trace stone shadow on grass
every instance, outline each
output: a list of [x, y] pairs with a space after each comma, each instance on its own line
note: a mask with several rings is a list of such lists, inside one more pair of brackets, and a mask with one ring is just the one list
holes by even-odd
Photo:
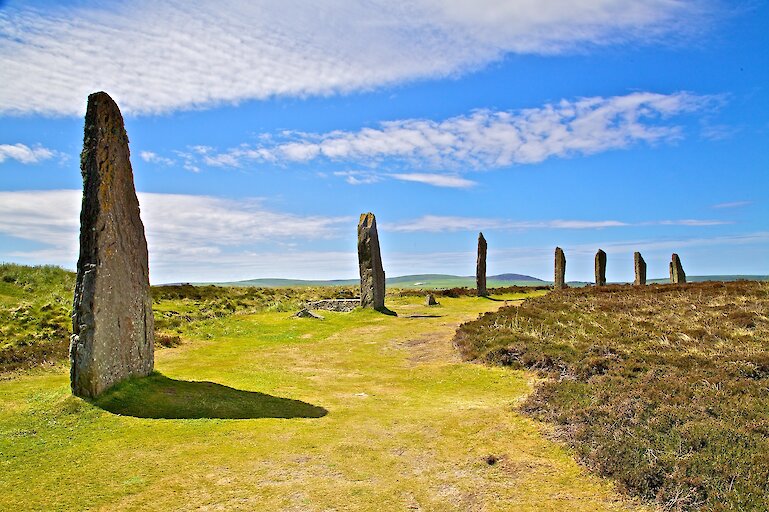
[[502, 299], [494, 298], [490, 296], [484, 296], [480, 298], [483, 298], [492, 301], [498, 302], [502, 302], [506, 300], [504, 299]]
[[324, 408], [297, 400], [272, 396], [264, 393], [240, 390], [212, 382], [175, 380], [156, 372], [147, 377], [131, 379], [117, 385], [90, 402], [109, 412], [120, 415], [141, 418], [166, 419], [246, 419], [269, 418], [321, 418], [329, 412]]

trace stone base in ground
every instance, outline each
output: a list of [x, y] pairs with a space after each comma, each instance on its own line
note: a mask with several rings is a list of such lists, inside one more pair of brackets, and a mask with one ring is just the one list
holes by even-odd
[[354, 298], [352, 299], [327, 299], [309, 302], [307, 304], [307, 308], [311, 310], [325, 310], [341, 312], [349, 312], [360, 306], [360, 298]]

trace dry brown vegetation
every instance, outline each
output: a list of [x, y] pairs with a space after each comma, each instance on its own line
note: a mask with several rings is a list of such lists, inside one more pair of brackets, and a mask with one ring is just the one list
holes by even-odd
[[461, 326], [454, 341], [466, 359], [537, 370], [547, 377], [523, 405], [523, 410], [538, 418], [556, 424], [559, 436], [574, 447], [577, 456], [588, 466], [603, 475], [613, 477], [627, 491], [675, 510], [769, 510], [769, 283], [735, 282], [638, 287], [624, 286], [572, 289], [525, 301], [519, 308], [504, 308]]

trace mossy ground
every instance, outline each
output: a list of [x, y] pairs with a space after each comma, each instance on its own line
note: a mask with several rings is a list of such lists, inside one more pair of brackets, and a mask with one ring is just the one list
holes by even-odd
[[442, 298], [440, 307], [423, 307], [421, 297], [397, 297], [387, 302], [398, 318], [367, 311], [344, 313], [323, 312], [325, 320], [293, 319], [284, 311], [238, 314], [175, 326], [185, 343], [156, 352], [156, 376], [125, 383], [92, 403], [70, 396], [66, 366], [15, 373], [0, 382], [0, 510], [354, 510], [367, 511], [623, 510], [636, 507], [617, 497], [611, 485], [585, 473], [563, 448], [543, 438], [540, 425], [514, 411], [532, 387], [527, 373], [460, 362], [450, 343], [456, 326], [504, 303], [478, 297]]

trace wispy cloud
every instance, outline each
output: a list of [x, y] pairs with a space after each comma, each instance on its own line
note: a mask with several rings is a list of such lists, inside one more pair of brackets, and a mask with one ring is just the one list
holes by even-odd
[[352, 170], [354, 171], [338, 171], [333, 173], [333, 176], [344, 177], [346, 182], [351, 185], [360, 185], [376, 183], [382, 181], [382, 177], [370, 171]]
[[451, 188], [467, 188], [475, 186], [477, 183], [473, 181], [457, 176], [439, 174], [419, 173], [396, 173], [388, 175], [393, 178], [401, 181], [416, 182], [438, 187]]
[[752, 201], [735, 201], [731, 202], [725, 202], [712, 205], [712, 208], [719, 209], [740, 208], [752, 204]]
[[23, 164], [34, 164], [51, 159], [60, 155], [58, 152], [38, 145], [31, 147], [21, 143], [14, 144], [0, 144], [0, 163], [10, 160], [15, 160]]
[[[613, 149], [625, 148], [638, 143], [651, 144], [676, 141], [683, 136], [681, 128], [668, 122], [671, 117], [706, 109], [719, 99], [712, 96], [699, 96], [684, 92], [665, 95], [648, 92], [636, 92], [625, 96], [580, 98], [516, 111], [499, 111], [481, 110], [440, 121], [425, 119], [409, 119], [384, 122], [375, 128], [365, 128], [355, 131], [335, 131], [318, 134], [287, 132], [281, 135], [284, 140], [255, 146], [241, 146], [220, 153], [206, 151], [204, 163], [214, 166], [241, 166], [253, 162], [305, 163], [315, 160], [355, 163], [376, 168], [398, 162], [414, 167], [437, 169], [454, 169], [461, 168], [485, 169], [541, 162], [549, 158], [592, 154]], [[436, 177], [425, 174], [394, 174], [395, 178], [423, 182], [436, 181]], [[454, 181], [452, 186], [470, 186], [467, 182]], [[452, 183], [444, 177], [443, 184]]]
[[142, 0], [135, 2], [78, 2], [59, 5], [11, 4], [0, 13], [0, 82], [4, 83], [0, 104], [1, 113], [83, 114], [86, 95], [96, 90], [107, 90], [127, 113], [154, 113], [281, 96], [323, 95], [368, 89], [417, 79], [454, 76], [483, 66], [508, 54], [558, 54], [617, 44], [654, 44], [680, 40], [701, 32], [714, 18], [713, 3], [690, 0], [585, 0], [578, 2], [563, 0], [482, 0], [471, 2], [456, 0], [367, 0], [252, 2], [233, 0], [172, 0], [161, 2]]
[[161, 156], [154, 152], [148, 151], [140, 151], [140, 158], [146, 162], [160, 165], [165, 166], [172, 166], [175, 162], [174, 160], [166, 157]]
[[540, 221], [524, 221], [505, 219], [483, 218], [430, 215], [426, 215], [415, 219], [403, 221], [386, 225], [386, 229], [396, 232], [440, 232], [494, 230], [569, 229], [575, 230], [596, 229], [635, 226], [710, 226], [728, 224], [729, 222], [714, 220], [697, 220], [693, 219], [652, 221], [631, 223], [614, 220], [565, 220], [561, 219]]
[[[254, 249], [264, 243], [285, 247], [288, 253], [292, 242], [335, 238], [346, 230], [354, 230], [355, 219], [344, 217], [302, 216], [267, 209], [260, 200], [232, 200], [206, 196], [168, 194], [140, 193], [139, 198], [153, 265], [173, 271], [174, 266], [196, 261], [201, 265], [216, 266], [220, 256], [234, 252], [245, 254], [260, 252]], [[30, 241], [41, 246], [25, 257], [42, 257], [44, 262], [61, 264], [72, 267], [77, 257], [81, 192], [73, 190], [0, 192], [0, 234]], [[5, 254], [20, 256], [19, 252]]]

